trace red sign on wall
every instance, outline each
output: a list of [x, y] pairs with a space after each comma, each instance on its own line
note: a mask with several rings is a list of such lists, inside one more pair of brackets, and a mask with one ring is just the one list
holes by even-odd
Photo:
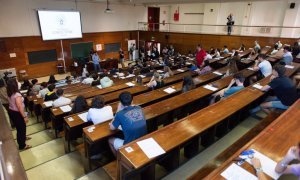
[[174, 21], [179, 21], [179, 6], [178, 9], [175, 11], [174, 16]]

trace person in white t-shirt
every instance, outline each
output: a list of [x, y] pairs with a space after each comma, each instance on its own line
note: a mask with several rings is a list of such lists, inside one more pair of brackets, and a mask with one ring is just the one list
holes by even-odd
[[267, 60], [265, 60], [266, 56], [267, 55], [261, 54], [258, 55], [258, 60], [255, 61], [255, 64], [253, 68], [254, 71], [260, 71], [261, 75], [253, 76], [255, 77], [251, 78], [251, 81], [254, 82], [263, 78], [267, 77], [272, 74], [272, 67], [271, 63]]
[[44, 99], [46, 94], [50, 91], [49, 90], [47, 87], [48, 83], [47, 85], [47, 82], [43, 82], [42, 84], [41, 82], [41, 90], [39, 92], [38, 97], [40, 97]]
[[112, 120], [113, 118], [113, 114], [112, 107], [110, 106], [105, 106], [105, 102], [103, 97], [100, 94], [99, 96], [95, 96], [92, 101], [92, 105], [90, 109], [88, 110], [87, 119], [89, 121], [94, 123], [92, 124], [99, 124], [109, 120]]
[[91, 85], [94, 80], [93, 77], [93, 75], [92, 75], [89, 77], [85, 78], [82, 82], [82, 84], [84, 84]]
[[56, 95], [59, 97], [57, 99], [53, 101], [53, 105], [51, 106], [56, 107], [58, 107], [66, 105], [71, 104], [72, 101], [70, 101], [72, 100], [63, 96], [64, 92], [64, 91], [63, 89], [59, 89], [56, 91]]

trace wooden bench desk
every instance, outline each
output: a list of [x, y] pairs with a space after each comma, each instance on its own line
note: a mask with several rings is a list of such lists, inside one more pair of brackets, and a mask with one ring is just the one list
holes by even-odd
[[[220, 174], [228, 167], [232, 164], [233, 159], [239, 156], [241, 152], [245, 150], [254, 149], [267, 156], [277, 162], [281, 160], [285, 155], [290, 147], [297, 145], [300, 139], [300, 133], [299, 135], [300, 127], [299, 125], [300, 121], [300, 98], [287, 110], [278, 118], [258, 135], [249, 142], [235, 153], [226, 161], [218, 168], [210, 174], [204, 179], [210, 180], [215, 179], [224, 179]], [[256, 176], [255, 169], [249, 165], [246, 161], [241, 167], [245, 169], [251, 173]]]
[[[143, 107], [176, 95], [181, 92], [182, 88], [182, 82], [180, 82], [170, 86], [176, 90], [176, 92], [169, 94], [163, 91], [168, 87], [165, 87], [146, 93], [136, 96], [133, 97], [133, 104]], [[82, 137], [82, 127], [88, 126], [89, 124], [81, 120], [77, 115], [82, 113], [73, 114], [65, 118], [64, 128], [65, 136], [65, 151], [68, 152], [70, 151], [70, 141], [80, 137]], [[209, 74], [194, 77], [195, 85], [199, 86], [219, 78], [221, 77], [213, 73], [209, 73]], [[113, 108], [113, 112], [116, 112], [117, 108], [119, 102], [115, 102], [110, 104]], [[223, 69], [218, 69], [218, 72], [222, 73], [226, 73], [227, 68], [221, 68]], [[58, 115], [61, 110], [57, 108], [58, 109], [52, 112], [52, 113]], [[71, 121], [68, 121], [68, 117], [71, 117], [75, 120]]]
[[[213, 142], [217, 132], [217, 125], [221, 125], [221, 129], [223, 132], [225, 127], [229, 127], [230, 121], [227, 121], [224, 126], [224, 121], [250, 104], [264, 95], [265, 93], [251, 86], [250, 86], [242, 90], [227, 98], [192, 114], [187, 117], [160, 129], [136, 140], [124, 146], [119, 150], [117, 159], [118, 163], [118, 178], [121, 179], [126, 178], [134, 173], [142, 170], [147, 172], [147, 178], [150, 179], [155, 177], [155, 165], [158, 160], [164, 158], [169, 160], [169, 164], [170, 170], [179, 167], [179, 152], [181, 147], [185, 147], [185, 155], [191, 156], [198, 152], [199, 144], [198, 145], [200, 136], [203, 144], [209, 143], [210, 144]], [[166, 151], [166, 154], [150, 159], [149, 159], [139, 147], [136, 142], [150, 137], [156, 140], [159, 145]], [[297, 66], [293, 69], [288, 69], [286, 73], [288, 75], [294, 74], [299, 67], [299, 65], [293, 65]], [[268, 77], [258, 82], [262, 85], [269, 84], [270, 78]], [[91, 138], [95, 138], [95, 133], [90, 133], [83, 131], [91, 136]], [[127, 147], [131, 147], [133, 151], [129, 153], [125, 150]], [[238, 121], [236, 117], [233, 121]]]

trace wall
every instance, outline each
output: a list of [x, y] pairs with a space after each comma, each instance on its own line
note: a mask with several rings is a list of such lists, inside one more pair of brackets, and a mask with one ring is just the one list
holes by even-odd
[[[40, 35], [40, 33], [36, 9], [42, 9], [67, 10], [76, 9], [76, 5], [73, 1], [59, 0], [61, 1], [53, 0], [8, 0], [10, 1], [1, 0], [0, 13], [0, 37], [30, 36]], [[147, 11], [146, 7], [120, 4], [111, 4], [110, 7], [115, 12], [111, 14], [103, 13], [106, 8], [106, 3], [78, 2], [77, 8], [81, 13], [83, 32], [103, 32], [118, 31], [137, 30], [137, 21], [146, 21], [147, 19], [146, 13]]]
[[[172, 44], [175, 48], [175, 50], [181, 53], [186, 54], [191, 50], [193, 52], [198, 44], [201, 44], [206, 51], [211, 47], [217, 48], [221, 48], [226, 44], [230, 49], [235, 48], [235, 49], [239, 48], [242, 43], [248, 48], [254, 47], [254, 40], [258, 40], [261, 46], [262, 47], [267, 46], [272, 46], [279, 40], [284, 44], [292, 44], [297, 40], [293, 38], [285, 38], [253, 36], [235, 36], [204, 34], [185, 33], [165, 32], [156, 32], [142, 31], [138, 33], [140, 34], [140, 39], [146, 41], [150, 41], [153, 36], [156, 42], [160, 42], [163, 46]], [[168, 35], [168, 39], [165, 39], [166, 35]]]
[[[28, 61], [27, 52], [43, 50], [56, 49], [58, 57], [59, 58], [63, 57], [62, 56], [60, 41], [55, 40], [53, 41], [43, 41], [41, 36], [28, 36], [24, 37], [14, 37], [0, 38], [1, 49], [0, 50], [0, 65], [1, 69], [15, 67], [17, 71], [25, 69], [28, 73], [30, 78], [46, 76], [50, 74], [56, 74], [57, 70], [56, 66], [59, 62], [54, 62], [42, 63], [33, 65], [29, 65]], [[72, 62], [70, 48], [70, 43], [88, 42], [92, 41], [94, 44], [120, 43], [127, 56], [128, 54], [128, 50], [127, 39], [137, 39], [137, 31], [121, 31], [119, 32], [114, 32], [92, 33], [84, 33], [82, 39], [63, 40], [64, 54], [66, 61], [66, 67], [70, 66]], [[104, 51], [100, 51], [99, 54], [101, 59], [110, 58], [118, 58], [118, 53], [105, 54]], [[9, 54], [13, 52], [16, 53], [17, 58], [10, 58]]]

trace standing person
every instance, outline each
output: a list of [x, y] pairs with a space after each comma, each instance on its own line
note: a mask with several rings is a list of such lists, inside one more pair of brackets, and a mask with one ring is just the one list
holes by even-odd
[[26, 139], [29, 140], [29, 138], [26, 138], [26, 123], [28, 123], [28, 119], [27, 115], [24, 110], [24, 105], [23, 103], [24, 99], [20, 93], [19, 94], [18, 85], [16, 79], [9, 79], [7, 83], [7, 92], [9, 103], [9, 115], [11, 119], [16, 127], [17, 133], [17, 140], [19, 147], [20, 150], [25, 150], [31, 148], [31, 146], [30, 145], [26, 145]]
[[206, 53], [204, 49], [202, 48], [200, 44], [197, 46], [197, 50], [196, 57], [197, 65], [198, 67], [202, 67], [203, 66], [203, 62], [206, 55]]
[[141, 137], [147, 133], [147, 127], [145, 118], [144, 113], [141, 107], [139, 106], [133, 106], [132, 103], [132, 95], [128, 92], [122, 92], [119, 96], [119, 97], [121, 104], [124, 108], [118, 112], [116, 114], [114, 119], [109, 125], [111, 130], [116, 130], [120, 125], [124, 134], [124, 139], [122, 139], [114, 137], [109, 139], [109, 144], [111, 149], [115, 156], [119, 148], [128, 143], [137, 139]]
[[124, 60], [124, 52], [120, 47], [119, 54], [119, 60], [122, 67], [123, 69], [125, 67]]
[[100, 71], [101, 67], [100, 66], [100, 58], [96, 51], [94, 51], [92, 55], [92, 59], [95, 73], [101, 72]]
[[232, 26], [233, 26], [235, 22], [234, 17], [232, 13], [231, 12], [227, 18], [227, 29], [228, 35], [231, 35], [232, 30]]
[[132, 43], [130, 46], [129, 50], [130, 60], [134, 60], [133, 57], [134, 52], [135, 48], [135, 44]]

